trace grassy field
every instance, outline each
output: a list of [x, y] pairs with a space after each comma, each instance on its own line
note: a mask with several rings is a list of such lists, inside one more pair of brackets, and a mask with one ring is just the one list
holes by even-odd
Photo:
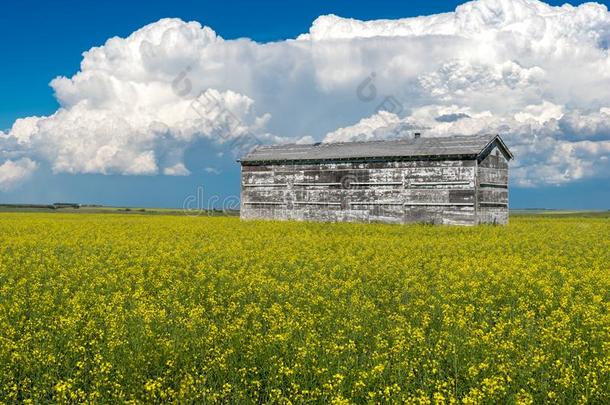
[[214, 209], [194, 211], [189, 211], [179, 208], [155, 208], [133, 207], [96, 206], [64, 207], [57, 207], [51, 204], [0, 204], [0, 213], [25, 213], [82, 214], [86, 213], [91, 214], [128, 214], [151, 215], [184, 215], [187, 213], [193, 216], [239, 216], [239, 210], [228, 210]]
[[603, 214], [583, 218], [570, 215], [517, 215], [508, 227], [461, 227], [255, 222], [240, 222], [238, 218], [119, 214], [0, 213], [0, 402], [115, 402], [119, 401], [178, 402], [372, 403], [402, 401], [414, 403], [541, 403], [610, 403], [610, 218]]

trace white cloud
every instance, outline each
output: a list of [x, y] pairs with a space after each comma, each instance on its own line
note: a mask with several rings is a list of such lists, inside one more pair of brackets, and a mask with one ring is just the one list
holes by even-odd
[[526, 107], [520, 112], [515, 115], [515, 119], [520, 122], [525, 122], [532, 120], [540, 124], [543, 124], [548, 121], [561, 119], [563, 115], [563, 110], [562, 106], [556, 105], [545, 100], [540, 105], [530, 105]]
[[15, 161], [11, 160], [6, 161], [0, 165], [0, 191], [7, 191], [11, 189], [19, 183], [28, 179], [37, 168], [37, 164], [33, 161], [27, 158], [23, 158]]
[[326, 135], [323, 142], [338, 142], [361, 141], [395, 138], [404, 135], [408, 135], [407, 131], [401, 131], [400, 122], [400, 118], [395, 114], [385, 111], [380, 111], [372, 116], [361, 120], [353, 126], [340, 128]]
[[187, 175], [183, 153], [196, 142], [214, 142], [226, 150], [244, 151], [259, 142], [376, 139], [400, 136], [425, 127], [424, 137], [456, 133], [500, 132], [517, 154], [513, 179], [522, 185], [559, 184], [589, 177], [609, 176], [607, 143], [610, 138], [610, 14], [605, 6], [593, 3], [553, 7], [536, 0], [479, 0], [463, 4], [453, 12], [421, 17], [392, 20], [361, 21], [329, 15], [317, 18], [308, 32], [293, 40], [261, 44], [248, 39], [226, 40], [199, 23], [167, 18], [144, 27], [125, 38], [116, 37], [84, 53], [79, 72], [71, 77], [59, 77], [50, 82], [61, 108], [50, 116], [18, 119], [8, 133], [0, 136], [0, 158], [15, 160], [23, 158], [47, 162], [54, 172]]
[[186, 176], [190, 175], [191, 172], [187, 169], [183, 163], [178, 163], [173, 166], [168, 167], [164, 169], [163, 174], [173, 176]]
[[218, 175], [222, 173], [222, 171], [213, 167], [207, 167], [203, 170], [207, 173], [211, 174]]

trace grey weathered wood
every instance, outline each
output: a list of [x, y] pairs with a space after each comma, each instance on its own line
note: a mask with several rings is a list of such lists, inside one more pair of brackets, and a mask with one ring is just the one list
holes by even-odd
[[486, 156], [483, 156], [478, 163], [478, 174], [479, 184], [477, 190], [477, 199], [478, 203], [477, 212], [477, 223], [508, 224], [508, 161], [506, 155], [500, 151], [498, 147], [493, 147]]
[[[417, 222], [462, 225], [472, 225], [482, 223], [506, 224], [508, 220], [508, 161], [512, 156], [498, 137], [489, 143], [481, 145], [481, 151], [478, 155], [454, 157], [449, 149], [445, 159], [435, 156], [398, 157], [382, 161], [372, 158], [368, 161], [361, 157], [357, 160], [342, 159], [338, 161], [302, 159], [305, 155], [301, 153], [298, 162], [281, 159], [261, 162], [246, 159], [242, 160], [241, 219], [260, 219], [405, 223]], [[267, 160], [272, 155], [272, 149], [267, 149], [264, 155]], [[334, 147], [336, 153], [346, 153]], [[357, 150], [361, 151], [363, 146], [359, 144]]]

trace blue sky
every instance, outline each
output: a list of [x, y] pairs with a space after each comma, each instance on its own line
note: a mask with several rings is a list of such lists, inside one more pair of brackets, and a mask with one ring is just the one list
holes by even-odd
[[[283, 41], [307, 32], [315, 19], [325, 13], [362, 20], [391, 19], [450, 12], [463, 2], [392, 1], [360, 2], [356, 1], [308, 2], [264, 1], [232, 1], [216, 2], [204, 1], [90, 2], [74, 1], [40, 2], [26, 1], [4, 3], [0, 18], [0, 52], [3, 56], [0, 72], [0, 128], [7, 132], [15, 120], [22, 117], [51, 115], [60, 107], [49, 82], [57, 76], [71, 77], [79, 71], [83, 52], [100, 45], [113, 36], [126, 37], [143, 26], [165, 17], [176, 17], [186, 21], [196, 21], [211, 28], [224, 39], [249, 38], [258, 42]], [[229, 155], [216, 156], [221, 149], [209, 143], [195, 143], [187, 149], [183, 161], [192, 174], [187, 176], [51, 173], [51, 162], [41, 160], [37, 172], [30, 180], [8, 191], [0, 191], [0, 202], [36, 202], [72, 201], [115, 205], [179, 207], [186, 196], [195, 192], [197, 186], [203, 185], [207, 195], [217, 194], [223, 197], [239, 193], [238, 166]], [[511, 190], [511, 206], [515, 208], [537, 207], [581, 209], [610, 209], [610, 190], [608, 177], [596, 174], [565, 182], [560, 185], [544, 183], [526, 187], [515, 183]], [[217, 174], [206, 171], [206, 166], [222, 172]], [[548, 2], [558, 6], [564, 2]]]

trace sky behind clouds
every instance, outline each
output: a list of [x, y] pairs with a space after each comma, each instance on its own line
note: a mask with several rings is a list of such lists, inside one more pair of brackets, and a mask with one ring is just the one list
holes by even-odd
[[[254, 143], [331, 141], [408, 137], [417, 129], [427, 137], [487, 132], [500, 133], [517, 157], [511, 171], [511, 204], [514, 207], [607, 208], [610, 205], [610, 14], [604, 4], [563, 5], [560, 8], [536, 0], [479, 0], [457, 6], [449, 2], [432, 10], [414, 2], [392, 8], [384, 2], [377, 10], [339, 2], [341, 10], [325, 9], [320, 4], [292, 10], [282, 19], [279, 3], [264, 2], [255, 10], [235, 7], [232, 13], [220, 6], [202, 5], [209, 18], [197, 14], [197, 5], [177, 6], [174, 14], [153, 2], [140, 18], [150, 18], [148, 25], [123, 17], [75, 39], [71, 30], [89, 31], [82, 23], [84, 10], [63, 5], [62, 18], [74, 24], [52, 29], [38, 27], [21, 39], [21, 45], [0, 50], [9, 55], [0, 84], [8, 96], [0, 103], [0, 201], [49, 202], [62, 200], [135, 206], [178, 206], [202, 184], [207, 193], [224, 197], [239, 192], [239, 168], [234, 159]], [[26, 10], [13, 9], [11, 33], [19, 45], [20, 33], [13, 21]], [[45, 10], [32, 7], [35, 22]], [[39, 86], [46, 74], [51, 88]], [[36, 60], [38, 50], [51, 60]], [[43, 52], [39, 44], [51, 41]], [[312, 18], [303, 30], [303, 19]], [[76, 56], [70, 47], [81, 47]]]

